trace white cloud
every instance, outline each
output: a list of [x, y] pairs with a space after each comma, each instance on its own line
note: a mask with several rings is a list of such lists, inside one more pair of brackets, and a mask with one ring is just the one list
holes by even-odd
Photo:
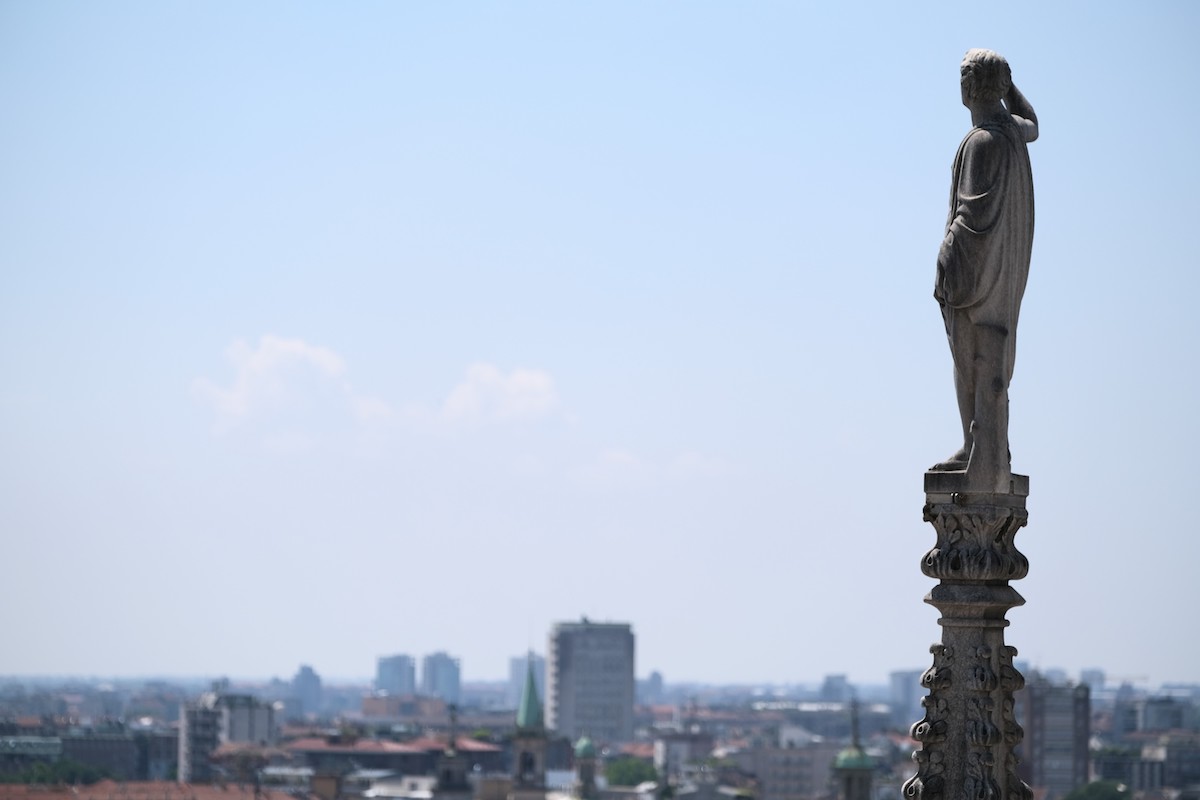
[[345, 364], [341, 356], [330, 348], [310, 344], [300, 339], [286, 338], [269, 334], [261, 337], [255, 347], [242, 340], [235, 341], [225, 352], [236, 373], [230, 386], [221, 386], [203, 378], [195, 380], [192, 387], [217, 413], [217, 429], [226, 430], [246, 420], [308, 404], [331, 403], [336, 413], [349, 414], [361, 421], [387, 419], [391, 410], [382, 400], [357, 394], [344, 378]]
[[506, 374], [493, 364], [477, 363], [468, 367], [464, 380], [451, 391], [442, 405], [439, 416], [447, 422], [487, 422], [528, 419], [544, 416], [557, 409], [559, 401], [553, 378], [545, 371], [529, 369], [514, 369]]
[[380, 398], [358, 393], [346, 378], [345, 360], [334, 350], [298, 339], [264, 334], [255, 344], [240, 339], [229, 346], [225, 354], [235, 371], [231, 382], [223, 385], [202, 377], [193, 382], [193, 390], [216, 413], [215, 428], [223, 432], [244, 425], [253, 425], [270, 449], [284, 451], [311, 449], [330, 429], [344, 429], [348, 420], [379, 433], [380, 426], [397, 425], [401, 428], [441, 430], [537, 419], [558, 411], [559, 400], [553, 377], [543, 370], [520, 368], [505, 371], [490, 363], [471, 363], [460, 382], [450, 390], [441, 404], [434, 408], [411, 405], [396, 408]]

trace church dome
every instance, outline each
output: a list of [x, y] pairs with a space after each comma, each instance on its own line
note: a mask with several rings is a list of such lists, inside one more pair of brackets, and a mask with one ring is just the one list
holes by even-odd
[[594, 744], [590, 738], [585, 735], [579, 739], [574, 748], [576, 758], [595, 758], [596, 753]]
[[851, 746], [841, 751], [837, 756], [835, 760], [835, 769], [874, 769], [874, 759], [857, 746]]

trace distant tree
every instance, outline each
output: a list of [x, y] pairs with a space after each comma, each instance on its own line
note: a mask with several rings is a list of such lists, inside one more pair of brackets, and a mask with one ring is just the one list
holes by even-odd
[[641, 759], [629, 757], [623, 757], [610, 762], [605, 766], [604, 771], [608, 784], [614, 786], [636, 786], [644, 782], [657, 780], [658, 776], [654, 766]]
[[1078, 788], [1064, 796], [1063, 800], [1130, 800], [1132, 795], [1128, 787], [1115, 781], [1097, 781]]
[[74, 784], [90, 785], [111, 776], [107, 771], [68, 759], [61, 759], [53, 762], [37, 762], [18, 772], [0, 774], [0, 783], [9, 784]]

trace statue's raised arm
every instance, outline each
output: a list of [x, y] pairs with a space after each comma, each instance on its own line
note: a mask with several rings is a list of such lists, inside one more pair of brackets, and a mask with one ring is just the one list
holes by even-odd
[[1015, 122], [1022, 131], [1028, 144], [1038, 139], [1038, 125], [1036, 113], [1031, 105], [1014, 83], [1010, 85], [1009, 93], [1004, 98], [1005, 106], [1013, 117]]
[[1027, 144], [1038, 137], [1038, 123], [1031, 104], [1012, 83], [1010, 67], [1003, 57], [989, 50], [970, 50], [961, 64], [962, 103], [969, 109], [973, 126], [955, 154], [946, 231], [938, 255], [934, 294], [940, 306], [953, 359], [955, 384], [963, 437], [963, 447], [931, 470], [966, 472], [966, 483], [973, 492], [1009, 492], [1011, 471], [1008, 441], [1008, 389], [1013, 373], [1018, 315], [1028, 276], [1034, 228], [1033, 186]]

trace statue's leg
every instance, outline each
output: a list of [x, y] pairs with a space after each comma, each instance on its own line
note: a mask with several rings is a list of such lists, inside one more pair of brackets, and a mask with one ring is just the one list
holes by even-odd
[[947, 460], [935, 466], [934, 469], [965, 469], [971, 453], [972, 443], [972, 426], [975, 410], [975, 384], [976, 360], [975, 326], [971, 324], [964, 313], [943, 305], [942, 309], [954, 367], [954, 382], [962, 429], [963, 446]]
[[976, 383], [972, 368], [968, 373], [956, 365], [955, 370], [955, 389], [962, 427], [963, 443], [961, 453], [964, 463], [969, 457], [972, 449], [973, 439], [972, 430], [975, 412], [976, 392]]
[[1011, 373], [1007, 356], [1007, 330], [999, 326], [978, 324], [975, 328], [975, 367], [973, 444], [968, 470], [968, 482], [978, 491], [1008, 493], [1010, 477], [1008, 439], [1008, 377]]

